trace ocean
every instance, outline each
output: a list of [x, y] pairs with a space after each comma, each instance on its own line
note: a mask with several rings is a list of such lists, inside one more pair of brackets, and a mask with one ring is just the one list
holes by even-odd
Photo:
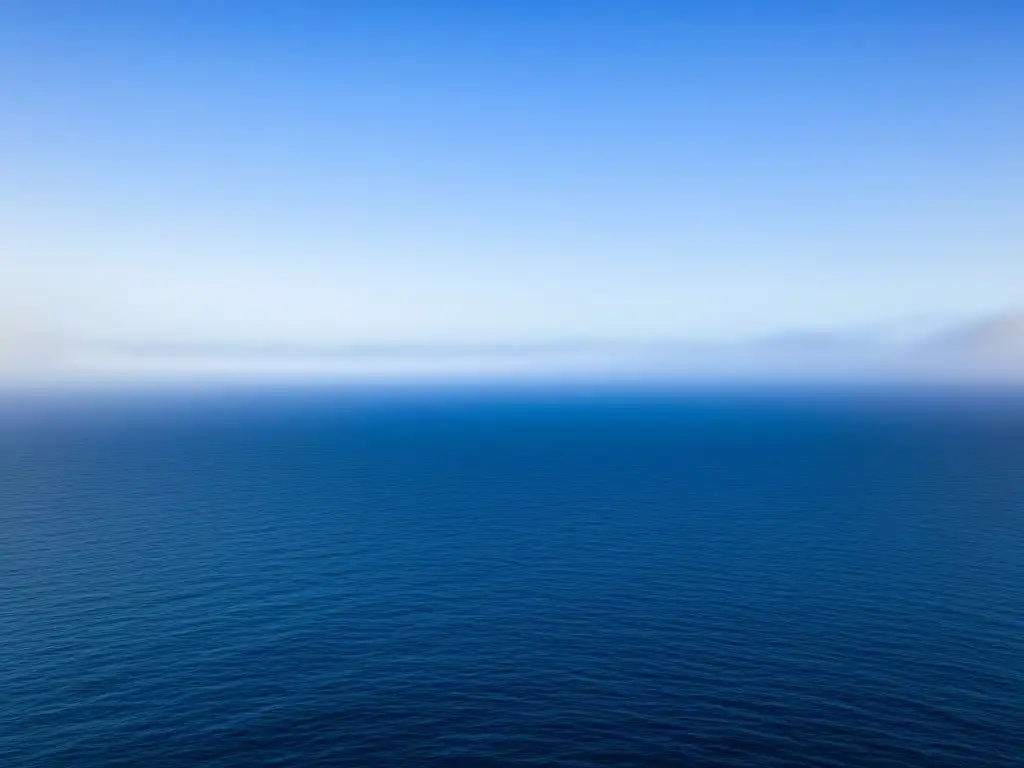
[[0, 406], [0, 764], [11, 768], [69, 766], [245, 766], [925, 766], [1024, 766], [1024, 397], [991, 394], [428, 390], [390, 391], [256, 387], [242, 390], [26, 398]]

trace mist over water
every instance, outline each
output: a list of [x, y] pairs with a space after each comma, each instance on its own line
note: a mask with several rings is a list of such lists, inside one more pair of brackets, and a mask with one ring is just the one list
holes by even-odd
[[10, 331], [0, 341], [0, 384], [18, 382], [42, 385], [193, 383], [197, 385], [232, 382], [370, 382], [489, 381], [652, 382], [705, 385], [826, 383], [855, 386], [867, 384], [946, 385], [954, 384], [1010, 386], [1024, 384], [1024, 361], [1020, 314], [1011, 314], [954, 326], [910, 341], [891, 338], [859, 339], [826, 333], [763, 338], [731, 343], [700, 343], [682, 340], [607, 340], [461, 344], [447, 343], [282, 344], [88, 343], [37, 333]]

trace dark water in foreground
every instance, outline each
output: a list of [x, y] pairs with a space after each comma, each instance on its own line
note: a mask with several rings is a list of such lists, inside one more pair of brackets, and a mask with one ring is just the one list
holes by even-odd
[[59, 414], [9, 408], [2, 417], [0, 509], [0, 763], [6, 766], [634, 766], [1024, 766], [1024, 400], [923, 403], [914, 398], [590, 397], [362, 398], [329, 393], [252, 394], [77, 406]]

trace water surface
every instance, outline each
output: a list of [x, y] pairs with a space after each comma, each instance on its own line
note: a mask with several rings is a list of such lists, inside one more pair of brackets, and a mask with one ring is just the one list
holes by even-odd
[[1014, 399], [706, 394], [515, 394], [383, 396], [324, 391], [252, 392], [4, 406], [0, 487], [0, 763], [11, 766], [670, 766], [1019, 766], [1024, 760], [1024, 401]]

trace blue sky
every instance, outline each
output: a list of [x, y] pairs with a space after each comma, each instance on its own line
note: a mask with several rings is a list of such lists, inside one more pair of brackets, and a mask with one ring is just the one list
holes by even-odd
[[0, 185], [7, 300], [90, 338], [250, 343], [418, 343], [659, 339], [734, 340], [804, 329], [898, 329], [1009, 310], [1024, 303], [1024, 53], [1024, 4], [1012, 1], [706, 2], [435, 2], [171, 1], [9, 2], [0, 5], [0, 133], [4, 162]]

